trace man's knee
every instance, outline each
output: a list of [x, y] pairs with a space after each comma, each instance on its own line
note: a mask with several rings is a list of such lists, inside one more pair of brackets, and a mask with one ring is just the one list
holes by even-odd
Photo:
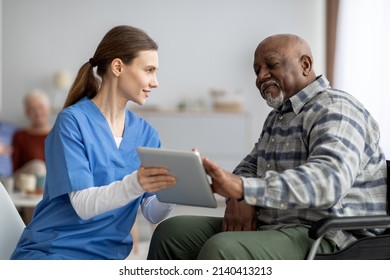
[[198, 259], [210, 260], [223, 259], [234, 259], [235, 251], [236, 246], [235, 245], [236, 240], [229, 238], [227, 233], [220, 233], [211, 237], [203, 246], [200, 252], [199, 251]]
[[168, 246], [173, 246], [168, 244], [170, 244], [172, 240], [174, 240], [180, 243], [184, 242], [184, 241], [190, 230], [186, 225], [187, 223], [186, 218], [181, 216], [177, 216], [175, 217], [171, 217], [165, 220], [158, 224], [154, 231], [151, 241], [151, 246], [155, 248], [163, 246], [163, 247]]

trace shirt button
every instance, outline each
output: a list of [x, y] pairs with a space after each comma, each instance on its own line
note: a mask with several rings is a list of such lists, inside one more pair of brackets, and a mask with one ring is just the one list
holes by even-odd
[[290, 143], [288, 141], [286, 144], [286, 147], [289, 147]]
[[286, 204], [285, 203], [281, 203], [280, 206], [281, 209], [286, 209]]
[[268, 168], [271, 166], [269, 163], [265, 166]]
[[256, 204], [257, 200], [256, 198], [252, 197], [247, 199], [248, 203], [254, 205], [252, 204]]
[[273, 138], [272, 137], [271, 142], [275, 142], [275, 138]]
[[282, 120], [283, 118], [283, 116], [279, 116], [279, 120]]

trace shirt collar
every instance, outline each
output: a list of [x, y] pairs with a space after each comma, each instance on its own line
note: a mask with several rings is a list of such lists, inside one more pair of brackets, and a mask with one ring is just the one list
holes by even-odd
[[317, 93], [321, 92], [330, 87], [329, 85], [329, 81], [327, 79], [324, 75], [321, 75], [316, 78], [316, 80], [294, 95], [287, 100], [283, 106], [281, 111], [283, 111], [287, 108], [292, 108], [296, 115], [297, 114], [298, 114], [305, 104], [308, 102], [317, 95]]

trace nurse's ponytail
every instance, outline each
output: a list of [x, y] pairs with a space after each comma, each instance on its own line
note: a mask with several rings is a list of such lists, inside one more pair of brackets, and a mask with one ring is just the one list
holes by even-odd
[[94, 74], [93, 71], [93, 66], [87, 61], [80, 69], [73, 84], [70, 89], [64, 105], [64, 108], [74, 104], [81, 99], [86, 96], [92, 98], [96, 96], [99, 86], [100, 82]]
[[[97, 48], [93, 57], [89, 59], [89, 61], [83, 64], [79, 70], [74, 82], [65, 101], [64, 108], [73, 105], [84, 97], [92, 98], [95, 97], [100, 87], [101, 79], [105, 74], [110, 64], [114, 59], [118, 58], [122, 60], [124, 64], [130, 64], [139, 52], [149, 50], [157, 50], [158, 46], [145, 32], [140, 29], [134, 27], [121, 25], [112, 28], [103, 38]], [[96, 67], [96, 76], [94, 72], [94, 67]]]

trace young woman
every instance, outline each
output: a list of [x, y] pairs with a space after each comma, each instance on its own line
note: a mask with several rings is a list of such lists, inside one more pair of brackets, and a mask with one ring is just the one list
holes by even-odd
[[[45, 142], [45, 153], [47, 168], [46, 182], [43, 200], [37, 205], [32, 221], [26, 228], [12, 256], [13, 259], [125, 259], [131, 251], [133, 243], [130, 231], [134, 223], [140, 204], [143, 215], [152, 223], [156, 223], [167, 217], [173, 206], [159, 202], [152, 193], [175, 184], [175, 179], [163, 168], [141, 168], [136, 149], [139, 146], [160, 147], [160, 142], [157, 132], [146, 122], [126, 109], [127, 102], [131, 101], [140, 105], [144, 104], [152, 89], [158, 86], [156, 75], [158, 64], [157, 44], [142, 30], [128, 26], [117, 26], [110, 30], [99, 44], [93, 57], [81, 67], [68, 95], [64, 108], [58, 116], [55, 124]], [[93, 73], [96, 66], [97, 76]]]

